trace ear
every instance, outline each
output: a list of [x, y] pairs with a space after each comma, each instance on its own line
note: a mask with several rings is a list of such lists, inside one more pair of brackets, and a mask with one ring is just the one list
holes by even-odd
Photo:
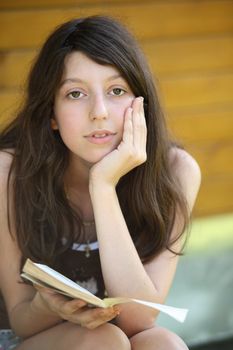
[[51, 127], [53, 130], [58, 130], [58, 125], [55, 119], [53, 118], [50, 119]]

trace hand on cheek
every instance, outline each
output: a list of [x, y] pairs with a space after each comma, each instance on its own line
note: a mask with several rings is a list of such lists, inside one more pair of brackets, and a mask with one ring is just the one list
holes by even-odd
[[124, 121], [123, 133], [122, 140], [116, 149], [103, 158], [103, 159], [92, 167], [90, 174], [90, 182], [91, 188], [97, 184], [114, 186], [115, 187], [121, 177], [134, 168], [145, 162], [147, 157], [146, 152], [146, 147], [147, 131], [143, 105], [143, 97], [136, 97], [131, 106], [126, 109]]
[[124, 141], [129, 143], [130, 146], [134, 148], [134, 152], [136, 152], [135, 157], [137, 153], [139, 158], [142, 162], [146, 160], [146, 142], [147, 130], [144, 112], [143, 101], [144, 101], [142, 97], [138, 97], [133, 100], [132, 105], [126, 112], [125, 119], [125, 126], [123, 136]]

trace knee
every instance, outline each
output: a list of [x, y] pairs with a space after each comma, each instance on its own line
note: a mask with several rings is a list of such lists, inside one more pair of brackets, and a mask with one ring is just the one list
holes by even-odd
[[131, 350], [131, 347], [130, 342], [128, 338], [124, 332], [118, 327], [112, 324], [107, 323], [107, 324], [101, 326], [95, 329], [87, 331], [86, 335], [85, 348], [85, 349], [106, 350], [120, 350], [118, 349], [125, 350]]
[[146, 330], [135, 335], [130, 339], [132, 350], [163, 350], [167, 349], [172, 350], [188, 350], [188, 348], [182, 339], [174, 333], [166, 329], [161, 327], [156, 326], [151, 329]]

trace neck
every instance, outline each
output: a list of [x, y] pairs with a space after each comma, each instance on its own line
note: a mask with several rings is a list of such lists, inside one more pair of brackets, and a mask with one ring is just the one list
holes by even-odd
[[67, 188], [76, 188], [78, 191], [83, 192], [89, 192], [88, 188], [89, 186], [89, 175], [92, 164], [86, 162], [80, 159], [75, 158], [71, 156], [70, 159], [68, 167], [66, 171], [64, 180]]
[[83, 218], [83, 221], [88, 221], [88, 222], [93, 220], [93, 212], [92, 205], [89, 192], [89, 172], [92, 165], [86, 162], [79, 160], [75, 159], [71, 159], [68, 167], [65, 174], [64, 181], [66, 193], [69, 200], [78, 210]]

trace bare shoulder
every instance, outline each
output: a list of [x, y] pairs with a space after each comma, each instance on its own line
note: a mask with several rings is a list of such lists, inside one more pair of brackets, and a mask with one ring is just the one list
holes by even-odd
[[13, 154], [13, 150], [7, 149], [5, 150], [1, 150], [0, 153], [0, 182], [1, 184], [7, 180], [8, 176], [12, 162], [14, 153]]
[[0, 170], [2, 173], [7, 172], [9, 172], [10, 167], [13, 159], [14, 153], [15, 152], [11, 149], [7, 149], [5, 150], [1, 150], [0, 153]]
[[[3, 150], [5, 151], [0, 151], [0, 200], [1, 204], [0, 209], [0, 262], [1, 264], [3, 254], [2, 250], [7, 243], [7, 242], [11, 240], [10, 238], [8, 222], [8, 211], [9, 207], [8, 206], [9, 202], [8, 189], [8, 179], [10, 168], [12, 163], [13, 155], [7, 150]], [[11, 197], [11, 185], [10, 188], [9, 194]]]
[[197, 180], [201, 178], [201, 173], [200, 168], [196, 160], [186, 151], [182, 149], [175, 147], [174, 147], [170, 150], [169, 155], [169, 159], [172, 169], [172, 171], [174, 171], [176, 175], [181, 175], [179, 176], [186, 175], [194, 175], [197, 179]]
[[8, 179], [11, 166], [13, 158], [13, 153], [8, 150], [1, 150], [0, 153], [0, 200], [2, 204], [0, 210], [0, 216], [2, 216], [4, 209], [6, 210], [7, 197], [7, 193]]
[[200, 187], [201, 181], [201, 171], [199, 166], [196, 160], [186, 151], [177, 147], [173, 147], [169, 153], [169, 159], [171, 166], [172, 171], [174, 175], [177, 179], [181, 186], [181, 187], [189, 205], [190, 209], [192, 209], [198, 192]]

